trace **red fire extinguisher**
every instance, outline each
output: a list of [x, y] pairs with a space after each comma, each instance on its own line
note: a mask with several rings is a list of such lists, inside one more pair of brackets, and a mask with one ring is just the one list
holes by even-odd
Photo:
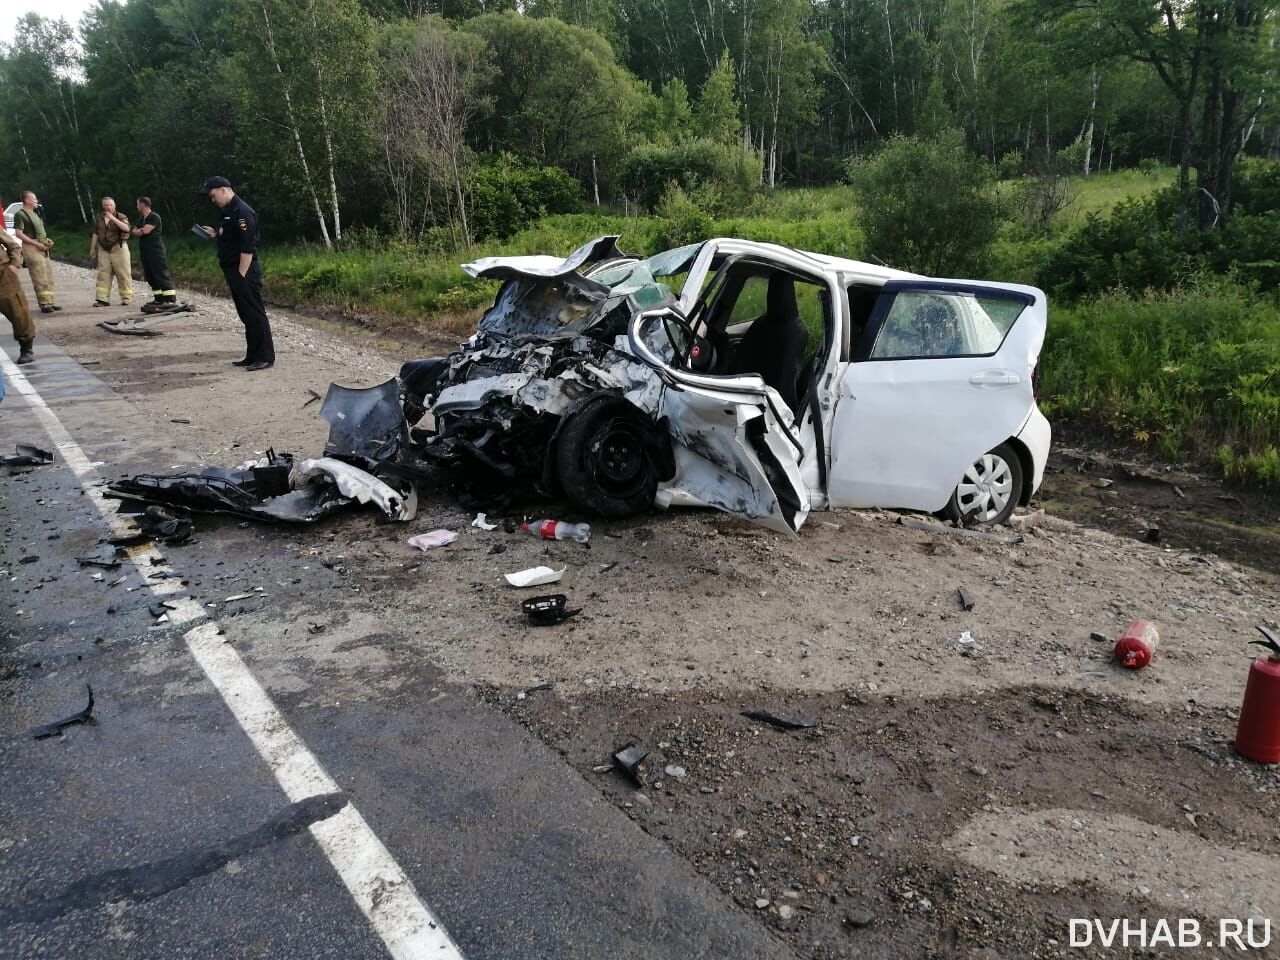
[[1255, 659], [1250, 668], [1234, 745], [1237, 753], [1258, 763], [1271, 764], [1280, 762], [1280, 637], [1265, 625], [1258, 625], [1257, 629], [1265, 636], [1265, 640], [1249, 642], [1263, 647], [1269, 651], [1268, 657]]

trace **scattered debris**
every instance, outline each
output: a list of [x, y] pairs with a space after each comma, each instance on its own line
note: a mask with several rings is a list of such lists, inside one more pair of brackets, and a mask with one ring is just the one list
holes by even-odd
[[1103, 478], [1098, 478], [1093, 485], [1101, 489], [1107, 489], [1114, 485], [1115, 481], [1111, 479]]
[[569, 619], [581, 612], [581, 608], [567, 609], [567, 596], [563, 594], [530, 597], [522, 601], [521, 608], [531, 625], [538, 626], [554, 625]]
[[574, 540], [581, 543], [588, 543], [590, 539], [590, 525], [585, 523], [571, 523], [547, 519], [524, 522], [518, 527], [521, 531], [542, 537], [544, 539], [567, 540]]
[[144, 313], [99, 322], [97, 326], [111, 333], [138, 336], [158, 336], [162, 334], [161, 330], [155, 329], [155, 325], [170, 319], [182, 313], [195, 312], [194, 306], [184, 303], [176, 303], [162, 308], [148, 310], [144, 309]]
[[521, 588], [559, 582], [566, 571], [567, 567], [556, 570], [546, 566], [539, 566], [503, 575], [508, 583], [512, 586]]
[[665, 775], [674, 779], [681, 780], [685, 778], [687, 774], [684, 767], [677, 765], [667, 765], [664, 770]]
[[38, 555], [28, 554], [21, 557], [19, 561], [20, 564], [28, 564], [37, 562], [40, 559]]
[[308, 626], [308, 633], [312, 635], [317, 635], [322, 633], [326, 630], [325, 624], [313, 623]]
[[958, 600], [962, 610], [967, 612], [973, 610], [975, 605], [974, 601], [972, 597], [964, 586], [957, 587]]
[[225, 513], [251, 520], [311, 522], [352, 503], [376, 503], [391, 520], [409, 520], [416, 512], [416, 489], [401, 492], [366, 471], [330, 456], [295, 463], [293, 456], [269, 450], [264, 458], [232, 468], [209, 467], [200, 471], [167, 475], [140, 475], [108, 484], [107, 497], [147, 505], [161, 504], [199, 512]]
[[487, 531], [492, 531], [497, 529], [498, 525], [488, 522], [486, 513], [478, 513], [471, 524], [472, 527]]
[[120, 567], [122, 560], [113, 551], [110, 555], [102, 556], [77, 557], [77, 562], [82, 566], [88, 566], [99, 567], [109, 569], [114, 569]]
[[[547, 681], [516, 692], [516, 700], [521, 700], [525, 699], [528, 693], [550, 690], [554, 687], [554, 683]], [[612, 769], [608, 766], [605, 766], [605, 770]]]
[[506, 552], [507, 548], [504, 544], [493, 544], [486, 553], [489, 555], [498, 555]]
[[183, 418], [171, 418], [170, 423], [188, 425], [192, 423], [191, 419]]
[[1172, 489], [1176, 496], [1182, 499], [1186, 499], [1186, 495], [1178, 485], [1172, 485]]
[[744, 717], [769, 724], [782, 729], [805, 729], [815, 726], [814, 722], [801, 717], [794, 717], [780, 716], [763, 710], [745, 710], [740, 713]]
[[900, 517], [898, 523], [909, 528], [930, 533], [940, 533], [960, 535], [1010, 545], [1016, 545], [1024, 542], [1024, 538], [1020, 535], [1007, 535], [961, 527], [954, 527], [933, 523], [929, 523], [909, 517]]
[[958, 639], [958, 644], [967, 645], [975, 643], [975, 640], [970, 629], [964, 629]]
[[458, 539], [458, 533], [442, 529], [439, 529], [412, 537], [407, 540], [408, 545], [424, 552], [436, 547], [441, 547], [452, 543]]
[[11, 467], [36, 466], [46, 465], [52, 463], [54, 458], [52, 453], [36, 446], [24, 443], [16, 443], [15, 448], [15, 453], [11, 455], [0, 456], [0, 466]]
[[34, 739], [41, 739], [60, 735], [65, 727], [72, 725], [92, 722], [92, 712], [94, 704], [94, 696], [90, 685], [86, 684], [88, 699], [86, 707], [80, 711], [62, 719], [34, 728], [31, 732]]
[[1109, 638], [1106, 634], [1095, 631], [1090, 633], [1090, 639], [1096, 642], [1108, 642]]
[[1044, 509], [1038, 509], [1029, 513], [1011, 515], [1006, 522], [1010, 527], [1020, 530], [1025, 530], [1039, 525], [1047, 518]]
[[649, 755], [634, 744], [628, 744], [614, 753], [612, 759], [615, 767], [625, 773], [637, 788], [645, 786], [644, 776], [648, 770], [643, 763]]
[[313, 403], [320, 401], [323, 399], [319, 393], [309, 388], [306, 393], [310, 396], [302, 405], [300, 409], [304, 409]]
[[1157, 527], [1151, 527], [1146, 530], [1143, 535], [1144, 542], [1152, 544], [1157, 544], [1161, 542], [1162, 536], [1160, 529]]
[[259, 593], [242, 593], [226, 597], [220, 602], [227, 603], [240, 601], [257, 596], [263, 595]]

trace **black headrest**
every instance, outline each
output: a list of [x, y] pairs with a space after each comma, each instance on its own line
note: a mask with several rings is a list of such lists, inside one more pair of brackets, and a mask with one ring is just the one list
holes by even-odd
[[770, 278], [768, 290], [768, 309], [770, 314], [776, 317], [782, 315], [798, 315], [793, 278], [785, 273], [776, 273]]

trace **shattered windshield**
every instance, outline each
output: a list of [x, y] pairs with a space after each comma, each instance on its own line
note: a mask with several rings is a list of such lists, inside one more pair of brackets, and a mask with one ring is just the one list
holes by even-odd
[[615, 312], [623, 300], [629, 298], [637, 309], [647, 309], [670, 302], [677, 294], [657, 278], [681, 274], [701, 249], [701, 244], [692, 244], [660, 253], [646, 260], [620, 263], [593, 274], [589, 281], [609, 291], [604, 299], [595, 298], [579, 284], [567, 284], [565, 276], [549, 277], [523, 276], [511, 279], [502, 288], [495, 303], [483, 316], [478, 327], [479, 331], [515, 335], [553, 336], [563, 332], [582, 333]]

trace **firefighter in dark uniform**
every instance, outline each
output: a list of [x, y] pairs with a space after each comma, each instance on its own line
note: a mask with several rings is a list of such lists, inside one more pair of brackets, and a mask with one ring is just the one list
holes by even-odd
[[244, 200], [237, 196], [227, 178], [216, 176], [208, 179], [199, 192], [207, 196], [222, 211], [217, 227], [203, 226], [204, 233], [218, 240], [218, 258], [226, 279], [239, 317], [245, 328], [246, 356], [233, 364], [249, 371], [265, 370], [273, 366], [275, 359], [274, 346], [262, 294], [262, 271], [257, 253], [259, 244], [259, 228], [256, 213]]
[[136, 199], [136, 206], [139, 216], [132, 232], [138, 238], [144, 278], [152, 289], [153, 301], [141, 307], [144, 312], [152, 312], [176, 304], [176, 292], [167, 267], [167, 254], [161, 234], [163, 221], [152, 208], [151, 198], [143, 196]]

